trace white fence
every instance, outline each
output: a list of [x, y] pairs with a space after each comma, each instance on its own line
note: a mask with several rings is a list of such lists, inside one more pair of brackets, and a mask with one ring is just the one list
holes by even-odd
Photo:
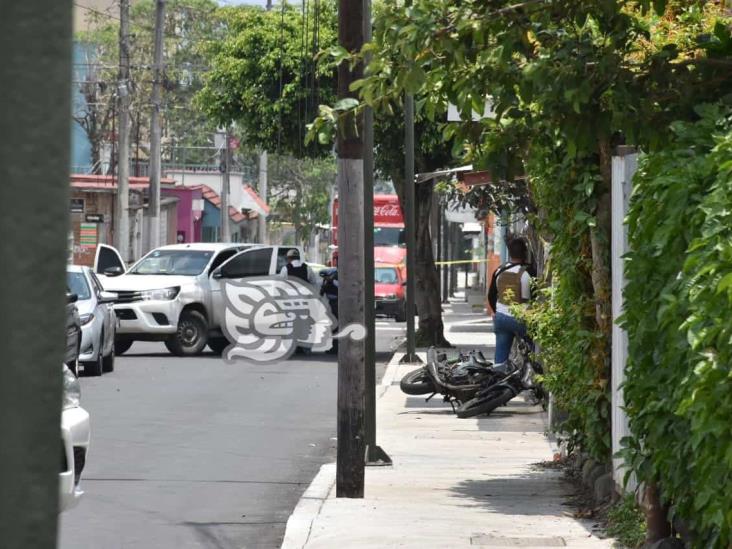
[[[611, 253], [612, 285], [612, 311], [614, 321], [623, 313], [623, 297], [622, 292], [625, 284], [623, 263], [623, 256], [628, 250], [627, 226], [623, 223], [627, 212], [632, 186], [632, 178], [637, 169], [637, 155], [633, 147], [620, 147], [612, 160], [612, 230]], [[611, 374], [611, 384], [612, 400], [611, 404], [612, 450], [614, 455], [621, 447], [620, 440], [630, 434], [627, 417], [624, 411], [623, 391], [621, 385], [625, 378], [625, 367], [627, 358], [628, 340], [626, 332], [614, 322], [612, 333]], [[622, 491], [625, 472], [622, 459], [613, 458], [613, 476], [618, 489]], [[631, 479], [628, 489], [635, 489], [635, 482]]]

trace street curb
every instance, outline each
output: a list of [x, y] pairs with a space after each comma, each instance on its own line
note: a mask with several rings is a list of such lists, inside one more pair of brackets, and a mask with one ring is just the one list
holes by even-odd
[[335, 483], [336, 477], [336, 463], [328, 463], [321, 466], [320, 470], [301, 497], [287, 521], [285, 535], [280, 549], [301, 549], [305, 546], [309, 539], [313, 522], [318, 516], [323, 505]]
[[[303, 549], [309, 540], [313, 523], [318, 516], [323, 505], [334, 486], [336, 481], [336, 463], [328, 463], [321, 466], [320, 470], [301, 497], [287, 522], [284, 538], [280, 549]], [[405, 353], [396, 351], [392, 356], [383, 375], [377, 400], [381, 398], [398, 375], [399, 362]]]
[[397, 377], [399, 365], [401, 359], [406, 353], [398, 351], [393, 354], [393, 355], [388, 364], [384, 374], [381, 381], [380, 385], [385, 386], [391, 386]]

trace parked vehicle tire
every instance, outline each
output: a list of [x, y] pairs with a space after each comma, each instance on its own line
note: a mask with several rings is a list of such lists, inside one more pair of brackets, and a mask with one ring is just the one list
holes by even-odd
[[103, 356], [102, 349], [100, 346], [97, 356], [96, 360], [88, 362], [84, 362], [84, 375], [94, 377], [101, 376], [103, 372]]
[[397, 314], [396, 313], [395, 320], [397, 322], [405, 322], [407, 318], [406, 317], [406, 302], [401, 308]]
[[504, 387], [494, 390], [488, 390], [484, 395], [473, 398], [465, 402], [457, 408], [456, 415], [460, 418], [467, 418], [489, 413], [508, 402], [514, 395], [513, 391]]
[[431, 394], [435, 392], [434, 384], [425, 368], [423, 367], [404, 376], [400, 382], [400, 388], [405, 394], [412, 395], [416, 395]]
[[208, 328], [206, 318], [200, 313], [193, 310], [183, 311], [180, 317], [176, 333], [165, 340], [165, 344], [168, 350], [177, 356], [191, 356], [200, 354], [207, 343], [208, 339]]
[[76, 360], [69, 362], [66, 363], [66, 365], [73, 374], [78, 377], [79, 373], [78, 374], [79, 370], [78, 366], [79, 362], [77, 358]]
[[132, 345], [134, 341], [128, 338], [116, 337], [114, 344], [114, 351], [116, 355], [121, 355], [128, 351]]
[[207, 345], [216, 355], [221, 355], [224, 351], [230, 344], [228, 340], [224, 337], [214, 337], [208, 339]]
[[103, 358], [102, 364], [103, 366], [103, 371], [106, 373], [114, 371], [115, 351], [116, 353], [115, 344], [113, 341], [112, 346], [109, 354]]

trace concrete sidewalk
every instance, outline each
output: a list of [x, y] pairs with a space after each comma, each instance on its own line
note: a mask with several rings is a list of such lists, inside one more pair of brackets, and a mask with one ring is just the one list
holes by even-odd
[[[378, 443], [393, 459], [393, 467], [367, 467], [365, 499], [335, 499], [335, 466], [325, 465], [289, 519], [283, 548], [380, 548], [384, 547], [443, 548], [476, 546], [493, 547], [612, 547], [612, 540], [600, 540], [592, 532], [592, 523], [573, 518], [572, 509], [564, 504], [572, 489], [562, 481], [560, 471], [535, 466], [540, 462], [552, 460], [555, 450], [545, 436], [545, 413], [518, 398], [486, 418], [461, 420], [454, 416], [450, 407], [437, 397], [427, 403], [423, 397], [409, 397], [400, 391], [397, 381], [415, 365], [398, 365], [399, 352], [392, 360], [378, 392], [377, 423]], [[494, 338], [485, 314], [475, 314], [470, 304], [454, 303], [445, 309], [446, 337], [459, 348], [480, 348], [492, 354]]]

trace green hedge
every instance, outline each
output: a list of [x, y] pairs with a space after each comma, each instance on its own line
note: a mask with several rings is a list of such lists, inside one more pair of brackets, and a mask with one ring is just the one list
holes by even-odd
[[732, 109], [720, 106], [700, 107], [698, 122], [674, 124], [671, 146], [642, 158], [635, 179], [628, 220], [630, 253], [626, 265], [626, 308], [624, 323], [629, 335], [629, 356], [625, 394], [633, 438], [627, 440], [626, 456], [640, 480], [657, 482], [672, 510], [694, 531], [696, 547], [728, 547], [732, 541]]

